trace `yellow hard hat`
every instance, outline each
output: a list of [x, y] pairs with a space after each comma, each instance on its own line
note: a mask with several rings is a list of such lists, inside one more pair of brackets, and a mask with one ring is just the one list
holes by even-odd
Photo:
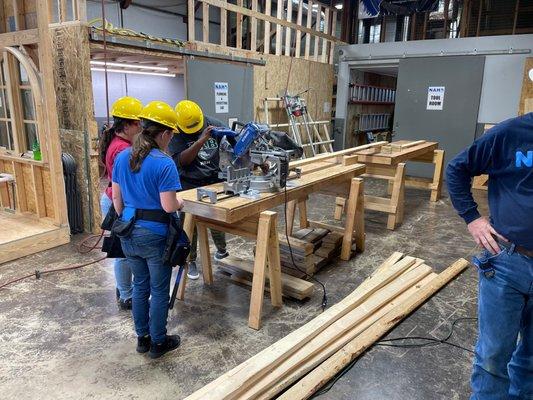
[[166, 103], [161, 101], [152, 101], [145, 106], [142, 110], [139, 116], [140, 118], [161, 124], [174, 130], [177, 130], [177, 117], [176, 113], [172, 107]]
[[127, 96], [120, 98], [113, 103], [111, 111], [112, 116], [126, 119], [135, 120], [140, 120], [139, 115], [143, 108], [142, 102], [138, 99], [133, 97]]
[[178, 118], [177, 123], [177, 127], [183, 132], [189, 134], [195, 133], [199, 131], [203, 128], [204, 120], [204, 116], [202, 111], [199, 105], [192, 101], [188, 100], [183, 100], [176, 104], [175, 110]]

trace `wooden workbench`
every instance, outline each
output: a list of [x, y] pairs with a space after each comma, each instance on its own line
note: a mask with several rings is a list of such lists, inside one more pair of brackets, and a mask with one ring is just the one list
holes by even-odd
[[[344, 156], [353, 157], [359, 163], [364, 163], [367, 167], [365, 177], [388, 180], [388, 193], [390, 198], [366, 195], [364, 203], [366, 209], [388, 213], [387, 228], [393, 230], [403, 221], [404, 207], [404, 192], [405, 186], [427, 189], [431, 190], [430, 201], [435, 202], [441, 197], [444, 159], [444, 151], [438, 149], [438, 143], [421, 140], [417, 141], [402, 140], [390, 143], [381, 142], [366, 146], [366, 148], [355, 148], [343, 150]], [[434, 171], [433, 178], [423, 178], [406, 176], [405, 166], [406, 162], [422, 162], [434, 164]], [[345, 206], [345, 199], [340, 197], [336, 199], [335, 216], [339, 220]]]
[[[269, 277], [270, 293], [272, 305], [278, 307], [282, 305], [280, 256], [277, 226], [277, 213], [269, 210], [284, 203], [304, 205], [309, 195], [319, 192], [336, 196], [347, 195], [350, 211], [343, 228], [336, 228], [342, 231], [344, 236], [340, 258], [349, 259], [352, 252], [352, 241], [361, 249], [364, 247], [363, 190], [362, 178], [355, 178], [365, 172], [365, 165], [355, 163], [335, 164], [318, 160], [302, 167], [302, 176], [297, 179], [291, 179], [286, 191], [261, 194], [259, 199], [250, 199], [238, 196], [220, 199], [215, 205], [205, 200], [197, 200], [197, 189], [185, 191], [178, 194], [185, 202], [184, 210], [186, 214], [184, 228], [190, 238], [195, 225], [198, 231], [199, 248], [202, 261], [202, 269], [204, 284], [212, 284], [213, 278], [207, 228], [257, 240], [256, 246], [249, 317], [249, 327], [259, 330], [260, 324], [266, 273]], [[178, 294], [178, 299], [183, 299], [187, 274], [183, 274]], [[205, 187], [218, 192], [222, 192], [222, 184], [216, 184]], [[301, 224], [305, 226], [314, 222], [302, 219], [305, 214], [301, 214]], [[280, 236], [286, 241], [285, 234]]]

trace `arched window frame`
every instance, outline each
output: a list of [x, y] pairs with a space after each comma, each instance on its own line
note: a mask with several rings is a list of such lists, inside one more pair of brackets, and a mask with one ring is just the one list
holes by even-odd
[[[35, 131], [35, 137], [41, 147], [42, 161], [46, 160], [46, 142], [42, 136], [43, 106], [42, 101], [42, 83], [36, 67], [34, 63], [24, 50], [14, 47], [6, 47], [1, 50], [2, 69], [5, 80], [0, 80], [0, 97], [3, 89], [10, 112], [9, 118], [0, 116], [0, 121], [4, 120], [11, 125], [12, 145], [10, 149], [0, 147], [0, 153], [6, 153], [12, 156], [18, 156], [27, 158], [32, 156], [32, 149], [33, 143], [29, 143], [29, 130]], [[28, 98], [24, 103], [23, 94], [29, 94]], [[25, 73], [23, 82], [21, 72]]]

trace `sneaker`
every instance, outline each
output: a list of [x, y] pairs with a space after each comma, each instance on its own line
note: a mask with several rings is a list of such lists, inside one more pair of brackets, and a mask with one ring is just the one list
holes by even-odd
[[218, 251], [216, 252], [214, 256], [214, 259], [218, 261], [219, 261], [229, 256], [229, 254], [227, 250], [222, 251], [224, 252]]
[[189, 261], [188, 268], [187, 277], [192, 280], [196, 280], [199, 278], [199, 274], [196, 262], [192, 261], [190, 263]]
[[152, 342], [150, 346], [149, 355], [150, 358], [154, 359], [158, 358], [162, 356], [166, 353], [171, 351], [179, 347], [180, 343], [180, 337], [177, 335], [166, 335], [164, 342], [160, 344], [156, 344]]
[[137, 339], [137, 344], [136, 351], [139, 353], [145, 353], [149, 351], [150, 349], [151, 343], [151, 339], [149, 335], [145, 335], [147, 336], [139, 337]]
[[118, 304], [120, 309], [123, 310], [131, 310], [132, 308], [132, 300], [131, 298], [126, 300], [119, 299]]

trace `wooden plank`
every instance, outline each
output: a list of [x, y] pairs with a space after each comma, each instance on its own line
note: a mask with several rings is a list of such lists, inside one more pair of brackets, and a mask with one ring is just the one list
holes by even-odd
[[[250, 37], [251, 39], [250, 50], [255, 51], [253, 52], [257, 51], [257, 18], [255, 17], [251, 17], [251, 28]], [[252, 0], [252, 11], [257, 11], [258, 7], [258, 0]]]
[[261, 317], [263, 302], [263, 296], [267, 266], [267, 257], [271, 232], [272, 222], [276, 217], [276, 213], [270, 211], [266, 211], [260, 214], [259, 221], [253, 275], [252, 287], [248, 326], [254, 329], [259, 329], [261, 324]]
[[[277, 55], [281, 55], [282, 53], [282, 27], [278, 22], [276, 25], [276, 35], [275, 54]], [[282, 19], [285, 0], [277, 0], [276, 8], [277, 10], [277, 19], [280, 20]], [[292, 0], [288, 0], [286, 1], [290, 1]]]
[[312, 8], [313, 2], [312, 0], [308, 0], [307, 7], [307, 12], [306, 25], [307, 31], [303, 31], [306, 33], [305, 40], [305, 45], [304, 58], [309, 61], [310, 53], [311, 33], [310, 33], [312, 25]]
[[207, 229], [205, 225], [197, 221], [196, 225], [198, 236], [198, 246], [200, 250], [200, 254], [202, 265], [202, 269], [204, 284], [211, 285], [213, 282], [212, 266], [209, 246]]
[[[300, 58], [301, 48], [301, 32], [299, 29], [295, 31], [296, 38], [295, 45], [295, 58]], [[300, 26], [302, 25], [303, 7], [303, 0], [299, 0], [297, 18], [297, 25]]]
[[[323, 40], [322, 44], [321, 61], [324, 63], [328, 62], [327, 49], [328, 51], [328, 42], [327, 40]], [[330, 33], [328, 31], [329, 27], [330, 12], [329, 8], [325, 8], [324, 27], [324, 32], [328, 34]]]
[[28, 212], [28, 204], [27, 195], [25, 187], [25, 183], [22, 165], [16, 162], [12, 162], [13, 173], [15, 180], [15, 187], [17, 212]]
[[[285, 36], [285, 55], [287, 56], [291, 56], [291, 46], [292, 48], [291, 39], [291, 28], [287, 27], [286, 29]], [[286, 19], [288, 22], [292, 22], [292, 0], [288, 0], [287, 3], [287, 12]]]
[[[236, 16], [236, 48], [241, 50], [242, 46], [242, 35], [243, 29], [242, 31], [243, 21], [243, 16], [241, 13], [237, 13]], [[243, 0], [237, 0], [237, 5], [240, 7], [244, 6], [243, 5]]]
[[[283, 295], [301, 300], [310, 297], [314, 289], [313, 283], [304, 280], [285, 273], [281, 273], [281, 281], [282, 293]], [[230, 256], [218, 262], [220, 268], [228, 273], [235, 274], [240, 277], [239, 282], [251, 286], [251, 279], [253, 275], [253, 261]], [[269, 283], [270, 277], [267, 274], [266, 278]], [[269, 287], [264, 290], [270, 291]]]
[[[320, 33], [320, 26], [322, 17], [321, 16], [321, 12], [322, 8], [321, 3], [315, 3], [319, 6], [316, 8], [316, 12], [315, 29], [317, 33]], [[314, 41], [314, 53], [313, 60], [315, 61], [319, 61], [319, 57], [320, 37], [316, 35], [315, 34]]]
[[187, 0], [187, 17], [188, 35], [187, 39], [189, 42], [193, 42], [196, 40], [195, 37], [195, 0]]
[[527, 57], [525, 61], [524, 71], [522, 80], [522, 84], [521, 95], [519, 105], [518, 115], [523, 115], [530, 112], [533, 112], [533, 81], [529, 77], [529, 72], [533, 67], [533, 57]]
[[351, 258], [352, 248], [353, 233], [355, 229], [355, 225], [356, 221], [355, 217], [356, 213], [356, 209], [360, 196], [363, 196], [363, 182], [361, 178], [353, 178], [351, 184], [350, 193], [346, 208], [346, 218], [344, 234], [340, 258], [346, 261]]
[[206, 43], [209, 43], [209, 4], [208, 4], [204, 2], [202, 4], [202, 41]]
[[25, 29], [24, 8], [24, 2], [19, 0], [12, 0], [12, 4], [13, 14], [15, 25], [15, 30], [17, 31], [21, 31]]
[[441, 198], [442, 192], [443, 179], [444, 167], [445, 154], [444, 150], [434, 150], [434, 173], [432, 182], [431, 193], [430, 201], [435, 202]]
[[[321, 353], [323, 349], [334, 345], [331, 353], [339, 349], [351, 339], [350, 332], [368, 318], [392, 301], [396, 297], [415, 285], [431, 273], [432, 269], [428, 266], [423, 265], [412, 271], [403, 274], [388, 285], [377, 292], [358, 307], [330, 325], [318, 335], [312, 339], [303, 347], [282, 363], [278, 365], [241, 396], [248, 399], [256, 398], [292, 372], [300, 365], [315, 355]], [[275, 392], [284, 388], [276, 386]]]
[[302, 230], [302, 228], [307, 228], [309, 225], [307, 215], [307, 198], [298, 201], [299, 221], [299, 226]]
[[44, 192], [43, 179], [41, 168], [31, 164], [32, 178], [33, 194], [36, 207], [36, 214], [40, 217], [46, 217], [46, 209]]
[[[223, 8], [220, 8], [220, 42], [221, 46], [226, 47], [227, 45], [227, 10]], [[222, 0], [221, 1], [225, 2], [228, 0]]]
[[[269, 54], [270, 52], [270, 23], [269, 21], [265, 19], [264, 22], [264, 37], [263, 42], [264, 54]], [[269, 16], [271, 16], [271, 0], [265, 0], [265, 11], [264, 15]]]
[[[68, 20], [67, 5], [67, 1], [65, 0], [58, 0], [59, 8], [59, 14], [60, 22], [65, 22]], [[52, 1], [50, 0], [49, 0], [47, 1]]]
[[392, 190], [392, 194], [390, 202], [390, 205], [394, 208], [394, 212], [388, 215], [387, 228], [393, 230], [395, 229], [397, 225], [401, 224], [403, 220], [404, 200], [405, 176], [405, 163], [401, 163], [397, 165], [397, 169], [395, 179], [393, 183]]
[[[267, 348], [213, 381], [186, 398], [188, 400], [203, 399], [208, 393], [210, 399], [227, 398], [224, 396], [232, 396], [236, 399], [243, 392], [251, 387], [274, 367], [282, 362], [333, 323], [360, 305], [377, 291], [395, 279], [415, 263], [415, 259], [411, 257], [405, 257], [389, 269], [366, 280], [349, 295], [340, 302], [332, 306], [305, 325], [289, 334], [282, 340]], [[254, 266], [254, 284], [257, 275]], [[264, 281], [260, 291], [263, 293]]]
[[[397, 306], [419, 291], [422, 287], [430, 282], [438, 274], [430, 273], [415, 285], [407, 289], [371, 315], [351, 330], [340, 339], [340, 343], [345, 343], [356, 337], [370, 327], [377, 321]], [[315, 354], [310, 357], [291, 372], [287, 374], [279, 381], [258, 399], [263, 399], [278, 393], [311, 370], [337, 351], [341, 347], [338, 340], [326, 347], [321, 349]], [[292, 387], [287, 392], [277, 398], [286, 400], [291, 399], [296, 399]]]
[[277, 219], [275, 213], [271, 218], [269, 240], [267, 253], [269, 284], [270, 286], [271, 302], [274, 307], [282, 307], [282, 294], [281, 271], [279, 240], [277, 230]]
[[376, 322], [368, 329], [360, 334], [311, 372], [285, 393], [280, 399], [307, 399], [341, 370], [361, 354], [386, 333], [431, 297], [467, 268], [469, 264], [465, 259], [460, 259], [453, 264], [419, 289], [405, 300], [401, 302]]

